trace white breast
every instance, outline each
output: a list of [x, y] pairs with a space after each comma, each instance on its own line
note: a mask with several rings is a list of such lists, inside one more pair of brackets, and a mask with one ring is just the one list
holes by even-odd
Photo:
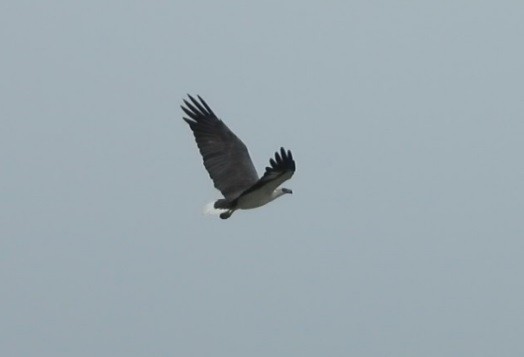
[[268, 191], [263, 189], [256, 190], [239, 198], [237, 208], [242, 209], [251, 209], [259, 207], [264, 205], [270, 202], [282, 194], [277, 190], [273, 191]]

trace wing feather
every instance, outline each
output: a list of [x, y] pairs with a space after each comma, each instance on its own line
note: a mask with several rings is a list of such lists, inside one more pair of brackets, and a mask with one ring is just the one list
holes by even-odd
[[242, 193], [243, 195], [262, 188], [270, 192], [274, 190], [284, 182], [292, 177], [296, 169], [296, 165], [290, 150], [286, 151], [282, 146], [279, 152], [275, 152], [275, 158], [270, 158], [270, 166], [266, 167], [266, 170], [264, 174], [257, 182]]
[[215, 188], [221, 191], [225, 198], [231, 201], [235, 199], [243, 192], [257, 182], [258, 175], [245, 145], [214, 113], [203, 99], [198, 95], [199, 102], [189, 94], [189, 101], [184, 99], [184, 105], [180, 107], [188, 117], [183, 118], [189, 125], [193, 133], [203, 160], [204, 165], [214, 183]]

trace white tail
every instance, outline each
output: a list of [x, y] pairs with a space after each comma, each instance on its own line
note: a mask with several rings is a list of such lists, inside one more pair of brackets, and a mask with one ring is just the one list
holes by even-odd
[[203, 214], [208, 215], [218, 215], [224, 212], [225, 211], [227, 211], [227, 209], [220, 209], [214, 208], [215, 201], [213, 201], [206, 204], [203, 209]]

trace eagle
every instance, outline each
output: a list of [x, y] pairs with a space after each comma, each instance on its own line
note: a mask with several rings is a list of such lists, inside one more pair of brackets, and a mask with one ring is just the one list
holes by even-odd
[[264, 205], [285, 194], [292, 194], [292, 190], [279, 186], [284, 182], [292, 177], [296, 169], [296, 165], [291, 152], [281, 147], [270, 160], [263, 175], [259, 178], [246, 146], [215, 114], [201, 97], [197, 95], [198, 100], [188, 94], [188, 100], [184, 99], [181, 108], [187, 116], [182, 117], [189, 126], [193, 133], [205, 167], [216, 188], [221, 192], [224, 198], [220, 198], [213, 203], [213, 208], [220, 211], [220, 218], [227, 219], [238, 209], [253, 209]]

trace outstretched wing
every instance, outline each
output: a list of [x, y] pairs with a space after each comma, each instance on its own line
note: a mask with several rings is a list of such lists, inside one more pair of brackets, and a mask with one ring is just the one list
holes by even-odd
[[258, 180], [258, 175], [245, 145], [213, 112], [202, 98], [198, 96], [199, 101], [188, 95], [191, 102], [184, 100], [185, 106], [180, 107], [190, 118], [183, 118], [189, 125], [193, 133], [203, 160], [204, 165], [214, 183], [215, 188], [221, 191], [226, 199], [233, 200]]
[[271, 158], [270, 161], [270, 166], [266, 167], [266, 170], [263, 176], [252, 186], [242, 193], [243, 195], [262, 188], [268, 192], [272, 192], [274, 190], [284, 182], [292, 177], [296, 169], [296, 166], [291, 151], [287, 151], [281, 146], [280, 152], [275, 152], [275, 159]]

